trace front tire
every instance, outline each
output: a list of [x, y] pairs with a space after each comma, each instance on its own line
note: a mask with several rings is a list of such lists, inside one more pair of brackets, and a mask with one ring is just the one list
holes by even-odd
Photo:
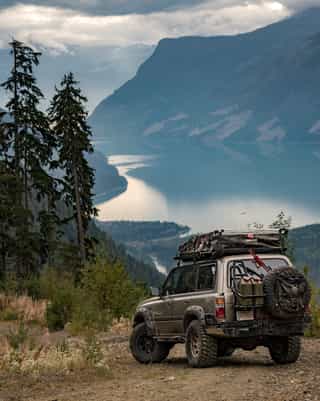
[[284, 337], [278, 338], [273, 340], [269, 348], [270, 355], [274, 362], [278, 364], [286, 364], [295, 363], [298, 359], [300, 355], [301, 349], [301, 338], [296, 336], [290, 337]]
[[133, 356], [137, 361], [144, 364], [155, 363], [159, 363], [163, 361], [168, 355], [172, 346], [171, 344], [163, 342], [159, 342], [152, 337], [148, 332], [148, 329], [146, 323], [141, 323], [134, 327], [134, 328], [130, 338], [130, 349]]
[[198, 320], [193, 320], [188, 327], [186, 335], [186, 352], [189, 365], [194, 368], [204, 368], [213, 366], [217, 363], [218, 351], [218, 342], [214, 337], [207, 335], [205, 329]]

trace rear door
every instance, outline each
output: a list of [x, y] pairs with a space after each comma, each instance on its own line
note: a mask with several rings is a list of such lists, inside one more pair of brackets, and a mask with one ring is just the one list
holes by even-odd
[[170, 306], [172, 314], [172, 320], [173, 330], [175, 335], [184, 335], [183, 321], [186, 309], [192, 304], [192, 295], [196, 289], [197, 269], [195, 265], [187, 265], [189, 266], [184, 266], [177, 269], [177, 274], [175, 286], [174, 290], [174, 294], [171, 298], [171, 302]]

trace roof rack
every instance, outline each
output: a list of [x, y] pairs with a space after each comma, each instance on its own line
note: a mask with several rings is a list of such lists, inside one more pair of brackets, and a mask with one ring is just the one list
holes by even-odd
[[184, 261], [210, 259], [219, 258], [224, 256], [245, 254], [252, 253], [284, 253], [286, 250], [286, 239], [288, 234], [288, 230], [284, 229], [278, 230], [264, 230], [245, 232], [239, 232], [219, 230], [204, 234], [194, 236], [178, 248], [178, 254], [174, 259]]

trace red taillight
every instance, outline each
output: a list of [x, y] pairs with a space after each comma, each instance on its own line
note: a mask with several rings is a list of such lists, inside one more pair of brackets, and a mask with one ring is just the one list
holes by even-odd
[[224, 319], [225, 317], [225, 302], [223, 297], [218, 297], [220, 298], [216, 298], [216, 309], [215, 313], [216, 319]]

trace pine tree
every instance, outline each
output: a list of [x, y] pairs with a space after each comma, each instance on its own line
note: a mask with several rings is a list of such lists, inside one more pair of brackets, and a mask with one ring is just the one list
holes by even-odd
[[85, 104], [88, 100], [82, 95], [77, 81], [75, 81], [73, 73], [66, 74], [61, 83], [61, 87], [56, 89], [56, 93], [53, 98], [49, 112], [51, 125], [57, 141], [58, 159], [59, 166], [64, 172], [64, 199], [73, 212], [72, 218], [76, 221], [79, 252], [82, 263], [84, 263], [88, 255], [88, 251], [90, 244], [90, 240], [87, 236], [87, 231], [90, 220], [98, 213], [93, 204], [94, 171], [88, 164], [85, 154], [94, 152], [90, 141], [91, 135], [91, 130], [87, 123], [87, 118], [88, 114], [85, 110]]
[[31, 48], [18, 41], [14, 40], [10, 43], [13, 66], [9, 77], [1, 86], [9, 93], [9, 100], [6, 105], [8, 112], [8, 121], [2, 125], [4, 133], [3, 148], [5, 152], [6, 166], [15, 176], [16, 192], [12, 206], [15, 212], [15, 225], [14, 230], [16, 245], [15, 251], [17, 272], [21, 276], [25, 276], [35, 271], [40, 264], [41, 240], [39, 225], [43, 224], [39, 217], [42, 210], [48, 202], [48, 199], [56, 198], [56, 187], [55, 180], [49, 175], [49, 171], [52, 166], [51, 161], [55, 145], [54, 137], [51, 133], [47, 116], [40, 109], [40, 103], [44, 96], [38, 87], [33, 73], [34, 67], [38, 66], [40, 54]]

